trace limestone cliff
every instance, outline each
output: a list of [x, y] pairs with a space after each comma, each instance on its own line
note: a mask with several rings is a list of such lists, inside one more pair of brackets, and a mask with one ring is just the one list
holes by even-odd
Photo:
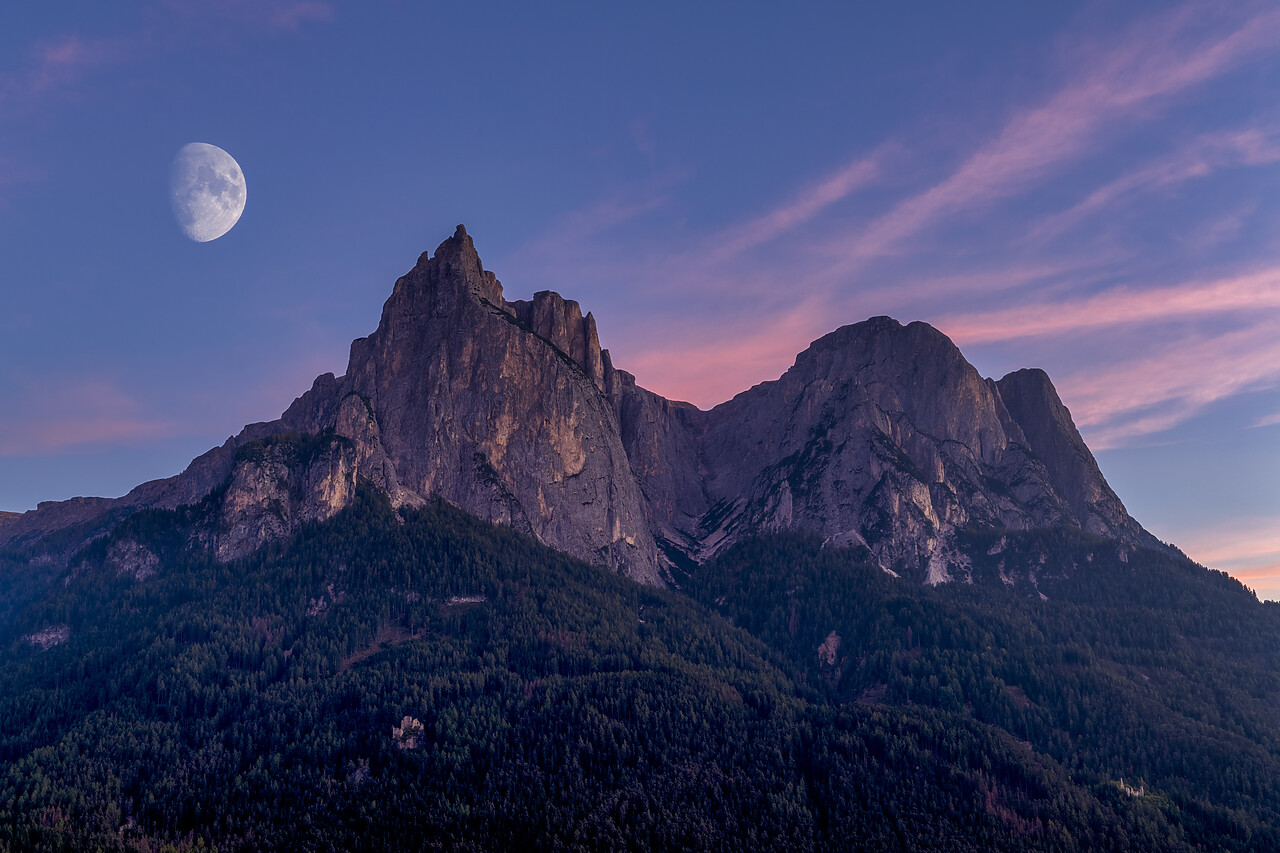
[[1156, 542], [1126, 511], [1121, 501], [1108, 484], [1046, 373], [1037, 369], [1024, 369], [1006, 375], [995, 384], [1012, 418], [1021, 428], [1029, 448], [1044, 465], [1051, 484], [1068, 509], [1070, 520], [1088, 532], [1138, 544], [1153, 546]]
[[353, 343], [348, 371], [334, 393], [342, 412], [354, 396], [368, 408], [359, 427], [341, 419], [336, 427], [354, 441], [365, 459], [381, 466], [374, 478], [399, 501], [439, 496], [483, 518], [506, 523], [564, 551], [652, 583], [663, 582], [662, 565], [650, 529], [647, 506], [629, 465], [613, 407], [604, 394], [605, 369], [593, 318], [553, 293], [539, 293], [532, 302], [507, 305], [494, 274], [484, 271], [470, 238], [460, 225], [458, 232], [397, 282], [376, 332]]
[[[683, 530], [692, 558], [701, 560], [752, 531], [777, 528], [810, 530], [835, 543], [867, 545], [886, 568], [934, 583], [964, 576], [968, 558], [957, 549], [955, 532], [965, 528], [1025, 528], [1077, 523], [1069, 504], [1004, 403], [997, 386], [983, 379], [948, 338], [923, 322], [903, 326], [888, 317], [879, 317], [837, 330], [812, 344], [779, 380], [762, 383], [710, 411], [685, 434], [699, 446], [705, 492], [688, 501]], [[1107, 489], [1095, 466], [1077, 477], [1097, 489]], [[1127, 537], [1141, 529], [1130, 519], [1132, 529], [1117, 524], [1108, 535]], [[707, 507], [694, 524], [689, 518], [701, 506]]]
[[[594, 316], [550, 290], [507, 303], [497, 277], [484, 269], [471, 238], [462, 226], [395, 283], [375, 332], [352, 343], [346, 375], [324, 374], [275, 421], [250, 425], [175, 477], [141, 485], [119, 500], [77, 499], [0, 521], [0, 545], [143, 507], [174, 508], [214, 495], [220, 503], [201, 540], [223, 560], [238, 557], [310, 520], [323, 520], [349, 504], [361, 479], [385, 491], [397, 506], [440, 497], [483, 518], [510, 525], [568, 553], [653, 584], [669, 583], [727, 545], [759, 530], [800, 528], [835, 543], [868, 547], [885, 569], [932, 583], [966, 577], [968, 558], [957, 545], [957, 531], [1071, 525], [1130, 544], [1161, 547], [1127, 512], [1104, 478], [1043, 371], [1018, 371], [998, 381], [984, 380], [948, 338], [928, 325], [878, 317], [839, 329], [811, 344], [780, 379], [759, 384], [707, 412], [642, 389], [600, 346]], [[136, 555], [122, 555], [120, 565], [151, 571]]]

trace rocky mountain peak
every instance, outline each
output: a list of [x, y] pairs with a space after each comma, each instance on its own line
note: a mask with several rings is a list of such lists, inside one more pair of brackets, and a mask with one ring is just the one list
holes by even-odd
[[541, 291], [535, 294], [532, 301], [517, 301], [509, 303], [507, 307], [535, 334], [545, 340], [567, 356], [582, 369], [599, 389], [606, 390], [607, 373], [613, 372], [608, 352], [601, 349], [594, 316], [590, 312], [584, 317], [578, 302], [565, 299], [553, 291]]
[[797, 358], [795, 365], [783, 378], [797, 393], [812, 386], [838, 388], [851, 399], [863, 401], [886, 413], [900, 413], [918, 429], [937, 439], [960, 442], [986, 463], [993, 463], [1008, 442], [999, 423], [998, 404], [985, 382], [950, 339], [927, 323], [916, 321], [904, 326], [890, 317], [881, 316], [840, 328], [818, 340]]
[[484, 269], [471, 237], [460, 223], [453, 236], [440, 243], [434, 253], [422, 252], [413, 270], [398, 280], [387, 305], [391, 305], [398, 297], [413, 304], [427, 304], [438, 310], [446, 310], [458, 299], [473, 297], [499, 308], [505, 308], [501, 285], [494, 274]]
[[376, 482], [403, 502], [440, 496], [482, 517], [508, 523], [570, 553], [658, 583], [662, 573], [642, 494], [630, 471], [611, 403], [605, 397], [607, 355], [600, 349], [593, 316], [583, 317], [579, 305], [550, 292], [538, 293], [531, 302], [505, 303], [497, 277], [484, 269], [469, 235], [462, 228], [397, 283], [375, 333], [353, 344], [347, 374], [339, 383], [337, 397], [357, 396], [367, 404], [367, 418], [351, 404], [345, 435], [355, 442]]
[[142, 507], [175, 507], [215, 496], [220, 502], [201, 538], [222, 558], [238, 557], [310, 520], [325, 520], [350, 502], [361, 479], [386, 492], [397, 506], [441, 498], [483, 518], [506, 524], [579, 557], [656, 585], [673, 581], [734, 541], [770, 528], [806, 530], [836, 544], [866, 546], [885, 569], [932, 583], [968, 577], [960, 532], [1071, 525], [1131, 544], [1160, 545], [1130, 517], [1105, 480], [1044, 372], [1024, 371], [985, 381], [946, 336], [927, 324], [877, 317], [840, 328], [814, 342], [779, 379], [761, 383], [707, 412], [644, 390], [601, 349], [594, 316], [551, 290], [508, 303], [496, 275], [486, 270], [462, 225], [396, 282], [374, 333], [353, 342], [345, 375], [324, 374], [275, 421], [253, 425], [197, 459], [178, 477], [144, 484], [122, 499], [68, 502], [0, 521], [0, 543]]
[[1152, 545], [1155, 541], [1127, 512], [1119, 498], [1109, 486], [1047, 374], [1041, 369], [1023, 369], [1008, 374], [994, 384], [1011, 416], [1021, 429], [1032, 452], [1043, 462], [1055, 491], [1064, 499], [1076, 523], [1088, 532]]

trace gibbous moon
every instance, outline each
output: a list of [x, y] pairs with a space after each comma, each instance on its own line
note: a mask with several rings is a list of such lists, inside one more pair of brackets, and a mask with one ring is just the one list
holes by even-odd
[[186, 236], [197, 242], [208, 242], [223, 236], [236, 224], [244, 209], [247, 191], [244, 175], [238, 164], [227, 152], [216, 146], [204, 143], [189, 143], [180, 149], [173, 162], [170, 184], [171, 201], [175, 217]]

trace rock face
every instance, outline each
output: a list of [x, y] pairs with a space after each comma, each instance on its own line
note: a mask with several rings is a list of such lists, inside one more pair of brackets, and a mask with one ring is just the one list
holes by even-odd
[[662, 582], [661, 563], [650, 531], [645, 500], [629, 466], [614, 411], [604, 393], [604, 361], [591, 315], [583, 318], [577, 305], [549, 292], [508, 307], [496, 277], [483, 270], [470, 238], [462, 228], [397, 282], [376, 332], [353, 343], [347, 374], [338, 385], [339, 431], [356, 443], [371, 477], [402, 503], [437, 495], [483, 518], [506, 523], [553, 546], [652, 583]]
[[[657, 506], [676, 505], [675, 526], [696, 562], [755, 530], [802, 529], [822, 534], [830, 543], [867, 545], [885, 568], [933, 584], [965, 575], [968, 559], [956, 548], [955, 533], [962, 528], [1028, 528], [1068, 524], [1122, 540], [1158, 545], [1128, 514], [1108, 486], [1045, 377], [1040, 396], [1054, 404], [1024, 401], [1012, 412], [1002, 398], [1003, 383], [984, 381], [949, 339], [923, 322], [903, 326], [887, 316], [838, 329], [813, 344], [778, 381], [762, 383], [706, 413], [673, 412], [660, 428], [645, 427], [632, 458], [646, 456], [644, 447], [665, 444], [661, 457], [680, 459], [682, 446], [697, 447], [702, 493], [664, 492], [656, 481], [647, 490]], [[685, 423], [682, 435], [656, 439]], [[1024, 422], [1036, 437], [1029, 441]]]
[[932, 583], [965, 577], [968, 559], [957, 547], [956, 531], [1069, 525], [1131, 544], [1160, 547], [1128, 514], [1104, 478], [1043, 371], [1019, 371], [996, 381], [984, 380], [945, 336], [922, 322], [904, 326], [885, 316], [841, 328], [813, 343], [781, 378], [756, 386], [707, 412], [638, 387], [600, 346], [593, 316], [552, 291], [508, 304], [496, 276], [486, 271], [462, 226], [396, 283], [375, 333], [353, 342], [345, 376], [323, 375], [274, 422], [250, 425], [238, 436], [198, 458], [178, 477], [144, 484], [120, 500], [46, 506], [0, 525], [0, 543], [134, 506], [177, 507], [220, 493], [216, 527], [205, 538], [222, 560], [240, 556], [310, 520], [324, 520], [350, 503], [361, 478], [384, 490], [396, 505], [416, 505], [438, 496], [488, 520], [505, 523], [563, 551], [655, 585], [670, 582], [731, 543], [760, 530], [797, 529], [819, 533], [832, 543], [867, 546], [886, 569]]
[[1038, 369], [1024, 369], [1008, 374], [995, 384], [1010, 414], [1020, 427], [1032, 452], [1043, 462], [1052, 485], [1065, 502], [1071, 521], [1089, 532], [1117, 539], [1145, 544], [1149, 536], [1125, 510], [1121, 501], [1108, 485], [1046, 373]]
[[265, 543], [286, 536], [304, 522], [326, 520], [351, 503], [356, 491], [357, 456], [354, 444], [340, 436], [328, 435], [315, 442], [267, 441], [248, 446], [237, 455], [221, 505], [214, 536], [215, 554], [224, 561], [247, 555]]

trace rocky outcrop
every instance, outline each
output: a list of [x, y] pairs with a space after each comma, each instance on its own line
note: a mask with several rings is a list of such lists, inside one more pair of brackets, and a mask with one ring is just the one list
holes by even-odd
[[[635, 385], [630, 376], [618, 370], [613, 394], [628, 455], [647, 498], [656, 536], [670, 555], [677, 551], [689, 566], [747, 535], [767, 529], [801, 529], [820, 534], [831, 543], [868, 547], [885, 568], [932, 584], [967, 576], [969, 558], [958, 547], [955, 532], [966, 528], [1013, 529], [1069, 525], [1135, 544], [1163, 547], [1130, 517], [1105, 481], [1045, 376], [1034, 408], [1019, 387], [983, 379], [948, 338], [925, 323], [901, 324], [884, 316], [836, 330], [813, 344], [779, 380], [762, 383], [707, 412], [664, 399]], [[1004, 388], [1014, 395], [1014, 406], [1005, 405]]]
[[339, 413], [349, 410], [351, 394], [367, 405], [366, 440], [351, 435], [368, 460], [376, 460], [387, 487], [399, 501], [441, 497], [483, 518], [508, 524], [564, 551], [654, 584], [663, 582], [662, 564], [650, 528], [646, 502], [630, 467], [613, 407], [604, 392], [607, 376], [592, 317], [553, 293], [538, 294], [532, 302], [507, 306], [498, 279], [483, 269], [470, 238], [462, 228], [397, 282], [376, 332], [353, 343], [347, 374], [339, 384]]
[[702, 549], [696, 530], [711, 506], [706, 486], [709, 473], [704, 461], [704, 445], [707, 414], [688, 403], [670, 401], [637, 385], [630, 373], [614, 371], [609, 387], [617, 415], [622, 439], [632, 470], [646, 499], [655, 537], [669, 563], [688, 569], [696, 560]]
[[[707, 411], [653, 394], [615, 366], [599, 342], [594, 316], [554, 292], [542, 291], [526, 301], [506, 302], [501, 284], [482, 264], [463, 227], [397, 281], [374, 333], [353, 342], [346, 375], [324, 374], [275, 421], [257, 424], [198, 458], [178, 477], [144, 484], [116, 502], [80, 499], [0, 522], [0, 542], [135, 507], [178, 507], [215, 495], [219, 503], [206, 542], [221, 559], [232, 559], [349, 505], [361, 480], [386, 492], [397, 506], [442, 498], [487, 520], [505, 523], [559, 549], [651, 584], [668, 583], [729, 544], [760, 530], [797, 529], [818, 533], [831, 543], [867, 547], [885, 569], [933, 584], [966, 576], [969, 559], [958, 547], [956, 531], [1071, 525], [1130, 544], [1160, 546], [1126, 511], [1105, 480], [1043, 371], [1019, 371], [996, 381], [983, 379], [948, 338], [924, 323], [901, 324], [885, 316], [841, 328], [813, 343], [786, 373]], [[119, 570], [137, 575], [154, 569], [143, 555], [121, 552]]]
[[600, 346], [594, 317], [589, 311], [584, 319], [578, 302], [564, 299], [552, 290], [535, 293], [533, 301], [517, 301], [509, 303], [507, 307], [528, 329], [560, 351], [581, 368], [600, 390], [605, 390], [605, 355]]
[[338, 435], [298, 438], [293, 433], [248, 445], [238, 452], [220, 507], [213, 542], [217, 558], [226, 561], [246, 555], [267, 542], [287, 536], [305, 522], [326, 520], [350, 504], [354, 498], [357, 482], [357, 451], [351, 442]]
[[144, 581], [156, 574], [161, 567], [161, 560], [152, 550], [134, 540], [125, 538], [114, 541], [109, 548], [105, 563], [108, 568], [114, 571], [117, 577], [130, 577], [138, 581]]
[[1046, 373], [1038, 369], [1024, 369], [1008, 374], [997, 382], [996, 386], [1012, 418], [1020, 427], [1030, 451], [1043, 463], [1054, 492], [1064, 500], [1069, 520], [1089, 532], [1123, 541], [1150, 546], [1158, 544], [1127, 512], [1121, 501], [1108, 484]]
[[836, 330], [813, 344], [779, 380], [762, 383], [707, 413], [703, 442], [709, 510], [690, 533], [702, 547], [695, 556], [702, 559], [751, 531], [775, 528], [811, 530], [838, 544], [866, 544], [886, 568], [934, 583], [963, 573], [966, 559], [955, 549], [954, 531], [968, 526], [1021, 528], [1059, 524], [1067, 519], [1043, 466], [1030, 453], [998, 395], [943, 334], [922, 322], [904, 326], [884, 316]]
[[62, 501], [43, 501], [34, 509], [6, 521], [0, 528], [0, 546], [14, 547], [35, 541], [49, 533], [83, 525], [92, 525], [118, 507], [119, 501], [95, 497], [77, 497]]

